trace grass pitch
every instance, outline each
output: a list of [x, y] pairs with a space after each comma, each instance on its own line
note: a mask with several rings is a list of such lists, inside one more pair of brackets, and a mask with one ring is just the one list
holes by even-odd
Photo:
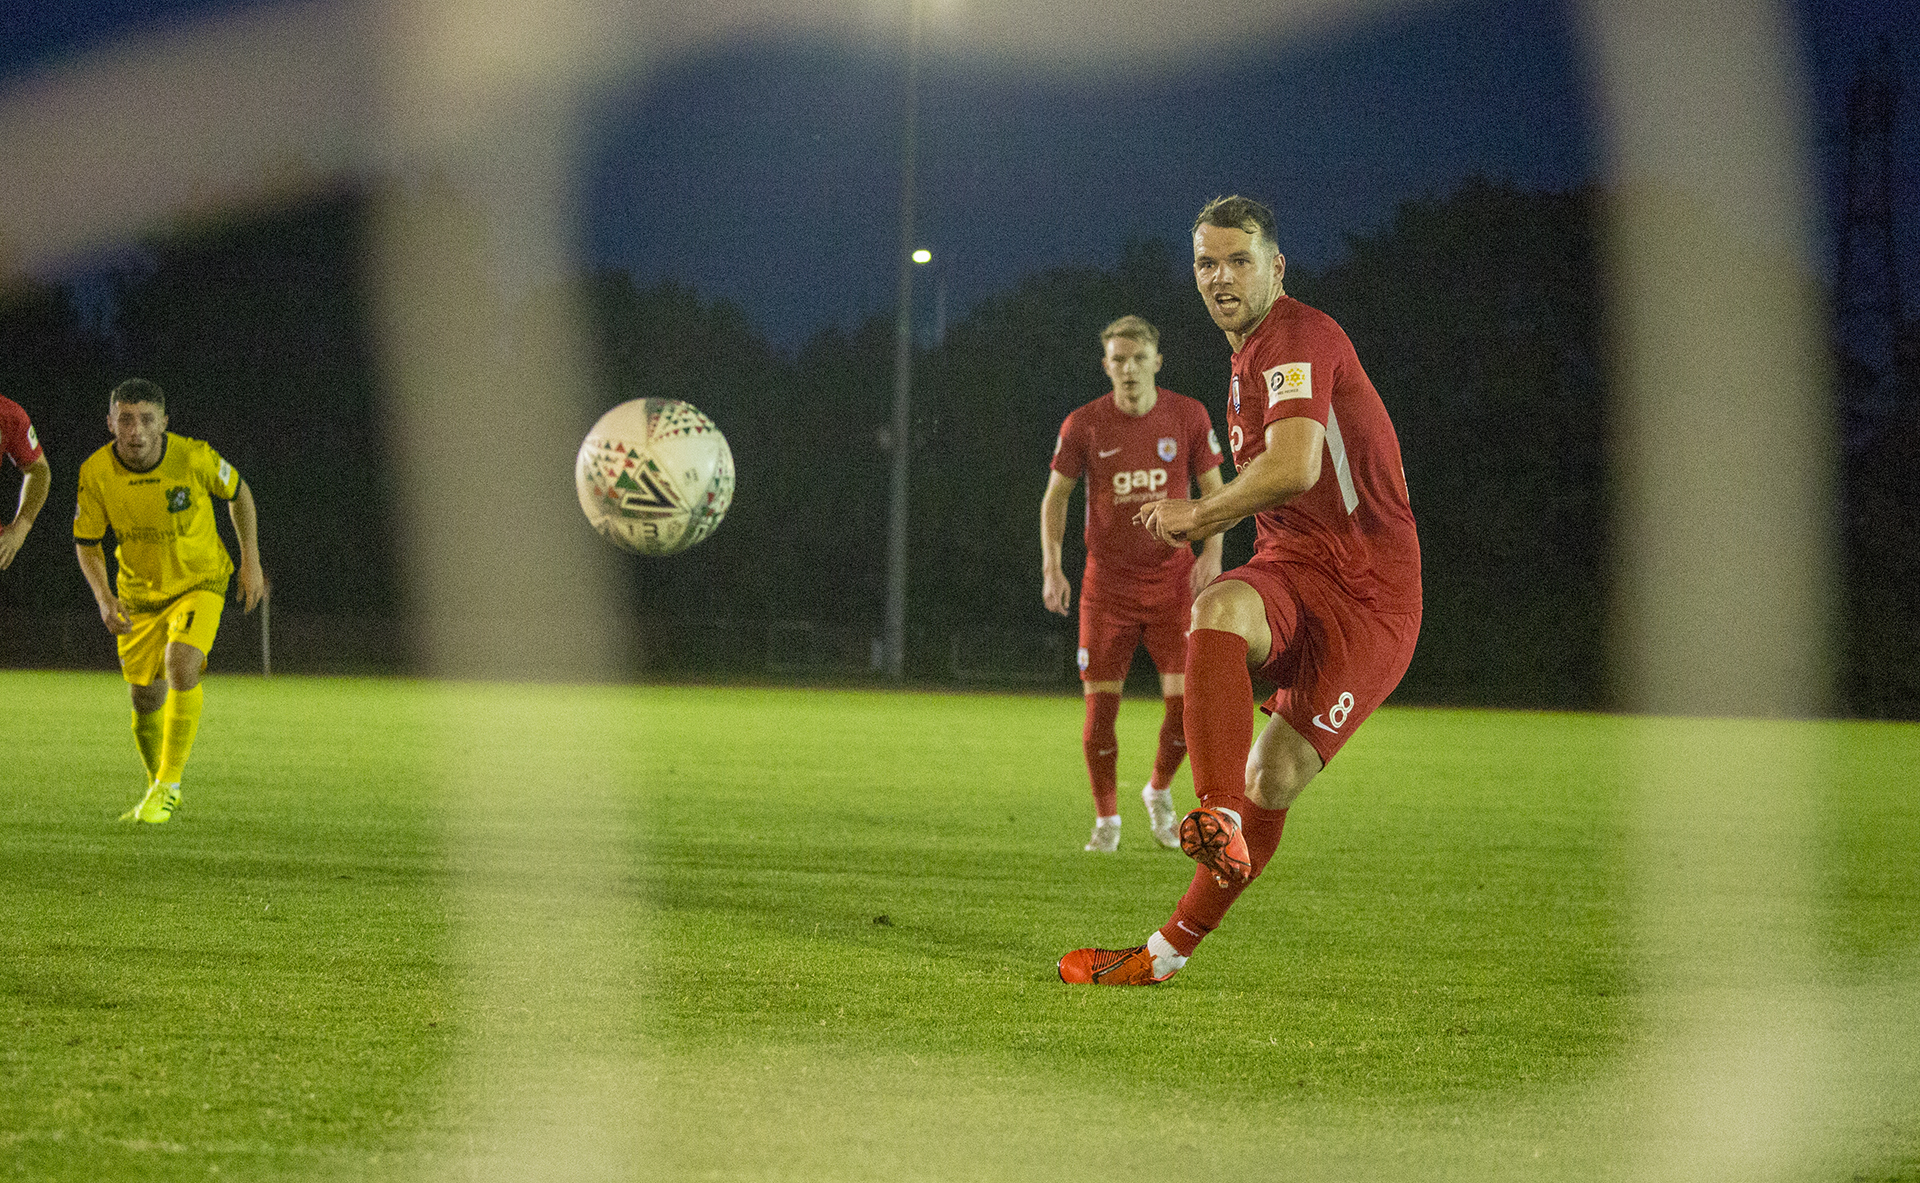
[[[45, 1179], [608, 1177], [735, 1180], [1068, 1180], [1140, 1173], [1170, 1178], [1575, 1179], [1658, 1177], [1636, 1145], [1659, 1122], [1643, 1063], [1653, 987], [1637, 928], [1624, 758], [1631, 720], [1582, 716], [1394, 709], [1378, 714], [1296, 806], [1276, 860], [1179, 978], [1156, 989], [1064, 988], [1052, 962], [1075, 945], [1136, 943], [1168, 915], [1192, 865], [1152, 844], [1135, 792], [1150, 762], [1158, 704], [1130, 699], [1121, 710], [1124, 838], [1117, 856], [1081, 853], [1089, 822], [1076, 698], [694, 688], [563, 688], [214, 676], [180, 814], [164, 828], [114, 823], [141, 790], [123, 688], [111, 675], [0, 673], [7, 792], [0, 799], [0, 1174]], [[1755, 1178], [1920, 1180], [1920, 872], [1920, 727], [1805, 724], [1833, 774], [1817, 814], [1810, 961], [1828, 1037], [1806, 1061], [1828, 1103], [1806, 1138]], [[541, 1144], [542, 1122], [601, 1136]]]

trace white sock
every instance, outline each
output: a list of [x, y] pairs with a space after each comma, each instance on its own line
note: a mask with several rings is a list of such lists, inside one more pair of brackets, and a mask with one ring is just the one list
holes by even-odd
[[1147, 939], [1146, 948], [1154, 956], [1153, 973], [1156, 978], [1161, 978], [1171, 974], [1184, 967], [1188, 959], [1177, 952], [1157, 929]]
[[1117, 827], [1122, 824], [1122, 818], [1118, 815], [1111, 815], [1109, 816], [1097, 816], [1096, 823], [1097, 826], [1108, 826]]
[[1150, 782], [1146, 787], [1146, 792], [1151, 793], [1157, 798], [1170, 801], [1171, 793], [1170, 787], [1166, 788], [1155, 788]]

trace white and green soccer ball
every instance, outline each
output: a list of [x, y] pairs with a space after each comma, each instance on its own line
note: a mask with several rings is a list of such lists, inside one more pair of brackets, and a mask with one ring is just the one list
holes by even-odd
[[715, 424], [693, 405], [676, 399], [644, 398], [621, 403], [602, 415], [581, 444], [576, 463], [576, 488], [581, 508], [596, 531], [619, 547], [642, 555], [661, 556], [682, 552], [711, 535], [727, 511], [734, 491], [734, 465], [728, 442]]

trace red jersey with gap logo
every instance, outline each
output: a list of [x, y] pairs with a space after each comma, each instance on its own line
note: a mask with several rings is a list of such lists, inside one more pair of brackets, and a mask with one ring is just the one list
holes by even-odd
[[1194, 556], [1191, 546], [1172, 547], [1160, 542], [1132, 519], [1142, 505], [1158, 499], [1191, 497], [1197, 477], [1220, 466], [1222, 454], [1204, 405], [1192, 398], [1160, 388], [1153, 408], [1141, 417], [1126, 415], [1108, 394], [1073, 411], [1061, 428], [1051, 466], [1054, 471], [1084, 484], [1086, 511], [1083, 535], [1088, 557], [1081, 593], [1082, 600], [1151, 600], [1168, 591], [1184, 591]]

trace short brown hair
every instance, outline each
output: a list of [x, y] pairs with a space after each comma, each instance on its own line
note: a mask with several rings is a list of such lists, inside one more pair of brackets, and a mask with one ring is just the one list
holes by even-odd
[[1100, 336], [1103, 348], [1107, 341], [1116, 337], [1124, 337], [1144, 342], [1158, 350], [1159, 332], [1152, 324], [1140, 316], [1129, 314], [1114, 321], [1103, 329]]
[[1193, 223], [1192, 232], [1204, 225], [1242, 230], [1264, 240], [1277, 250], [1277, 219], [1270, 208], [1250, 198], [1235, 195], [1218, 197], [1204, 205]]
[[154, 382], [141, 378], [133, 378], [124, 381], [115, 386], [110, 394], [109, 409], [120, 403], [152, 403], [164, 412], [166, 405], [166, 397], [163, 390]]

